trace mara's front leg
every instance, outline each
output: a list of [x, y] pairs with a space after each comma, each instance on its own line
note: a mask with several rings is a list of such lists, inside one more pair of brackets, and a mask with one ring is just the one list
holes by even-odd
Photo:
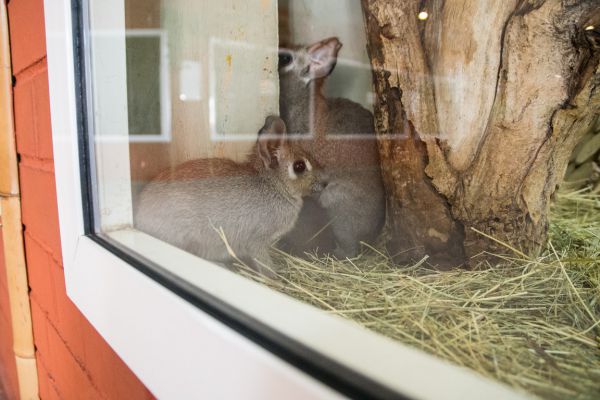
[[251, 267], [256, 271], [262, 275], [273, 279], [277, 277], [276, 273], [277, 269], [270, 255], [268, 247], [262, 247], [256, 251], [254, 256], [251, 261]]

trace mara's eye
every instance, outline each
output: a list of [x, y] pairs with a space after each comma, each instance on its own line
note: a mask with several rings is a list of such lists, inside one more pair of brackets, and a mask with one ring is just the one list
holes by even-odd
[[301, 160], [296, 160], [293, 165], [293, 169], [296, 174], [302, 174], [307, 169], [305, 161]]
[[293, 56], [290, 53], [286, 52], [280, 52], [279, 55], [279, 63], [278, 67], [281, 68], [286, 67], [291, 64], [293, 60]]

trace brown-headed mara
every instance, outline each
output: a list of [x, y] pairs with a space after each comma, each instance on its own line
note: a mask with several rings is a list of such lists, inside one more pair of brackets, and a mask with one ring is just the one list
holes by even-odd
[[323, 185], [319, 179], [317, 165], [303, 150], [288, 140], [285, 124], [280, 118], [269, 116], [261, 130], [253, 153], [247, 163], [237, 163], [231, 160], [214, 158], [192, 160], [180, 165], [173, 170], [163, 172], [147, 185], [141, 193], [134, 215], [135, 226], [144, 232], [205, 259], [230, 265], [235, 259], [227, 248], [224, 238], [237, 258], [264, 274], [270, 275], [270, 271], [262, 265], [274, 268], [269, 252], [269, 247], [294, 226], [303, 204], [303, 198], [321, 190]]
[[323, 252], [332, 252], [339, 257], [352, 257], [359, 251], [361, 241], [372, 242], [380, 232], [385, 218], [385, 198], [379, 163], [379, 157], [372, 113], [358, 104], [344, 98], [327, 98], [322, 93], [323, 84], [336, 66], [338, 53], [342, 46], [338, 38], [329, 38], [311, 45], [290, 50], [279, 49], [280, 105], [281, 114], [290, 133], [308, 135], [311, 140], [304, 140], [302, 146], [321, 165], [328, 184], [316, 200], [307, 199], [295, 228], [284, 239], [286, 249], [296, 253], [318, 249]]

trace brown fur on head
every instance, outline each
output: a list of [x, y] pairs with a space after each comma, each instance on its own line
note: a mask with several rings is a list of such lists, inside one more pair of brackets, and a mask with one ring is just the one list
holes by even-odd
[[283, 185], [288, 193], [295, 197], [302, 197], [310, 195], [321, 190], [324, 184], [320, 180], [317, 163], [299, 146], [288, 140], [285, 124], [281, 118], [274, 116], [268, 116], [265, 121], [265, 125], [260, 129], [256, 147], [256, 153], [261, 163], [258, 163], [258, 167], [279, 184]]
[[342, 46], [341, 42], [335, 37], [331, 37], [307, 46], [294, 46], [289, 49], [280, 48], [279, 53], [280, 105], [281, 116], [288, 125], [289, 132], [296, 134], [307, 134], [318, 135], [325, 134], [324, 129], [327, 124], [327, 118], [328, 108], [326, 99], [322, 93], [322, 88], [327, 78], [333, 71], [337, 63], [338, 54]]
[[286, 75], [295, 74], [294, 78], [307, 84], [312, 81], [325, 79], [333, 70], [337, 62], [337, 57], [342, 44], [337, 37], [331, 37], [318, 42], [306, 47], [299, 47], [288, 49], [280, 49], [279, 54], [279, 74], [284, 80]]

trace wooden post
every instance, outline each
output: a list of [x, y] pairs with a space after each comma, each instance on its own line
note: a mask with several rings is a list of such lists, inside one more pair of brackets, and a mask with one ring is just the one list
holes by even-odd
[[600, 3], [596, 0], [563, 1], [555, 0], [363, 0], [368, 38], [368, 48], [374, 72], [374, 86], [377, 96], [375, 116], [380, 142], [382, 166], [388, 197], [389, 222], [392, 233], [389, 250], [401, 262], [428, 255], [442, 268], [466, 263], [480, 252], [506, 252], [506, 248], [487, 236], [493, 237], [531, 255], [537, 254], [546, 239], [550, 200], [562, 179], [572, 150], [600, 112], [600, 80], [599, 59]]

